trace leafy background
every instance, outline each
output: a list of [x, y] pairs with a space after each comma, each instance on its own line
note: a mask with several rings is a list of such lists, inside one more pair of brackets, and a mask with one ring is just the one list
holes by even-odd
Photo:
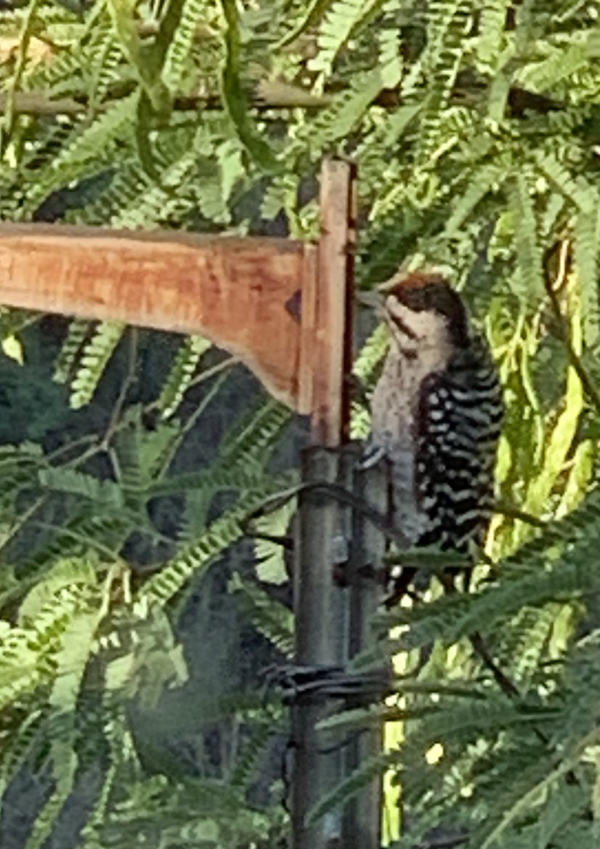
[[[0, 3], [1, 123], [0, 215], [2, 219], [315, 237], [319, 172], [324, 155], [350, 156], [359, 163], [361, 232], [357, 270], [359, 285], [368, 289], [402, 267], [445, 267], [494, 345], [509, 408], [498, 464], [500, 506], [488, 543], [489, 564], [478, 566], [471, 594], [443, 596], [433, 587], [423, 602], [391, 612], [386, 647], [407, 679], [402, 693], [367, 716], [338, 716], [338, 726], [385, 720], [388, 729], [386, 839], [396, 846], [563, 847], [598, 845], [600, 662], [597, 648], [600, 524], [596, 475], [600, 400], [597, 359], [599, 343], [598, 271], [600, 128], [600, 3], [571, 0], [474, 3], [457, 0], [243, 0], [98, 0], [31, 0]], [[289, 652], [291, 626], [281, 557], [246, 540], [245, 516], [288, 482], [301, 434], [289, 430], [289, 415], [203, 339], [157, 337], [112, 323], [92, 324], [3, 310], [1, 374], [0, 619], [0, 844], [8, 847], [261, 846], [281, 846], [287, 832], [281, 764], [286, 715], [256, 689], [258, 667]], [[386, 343], [377, 330], [359, 354], [354, 370], [369, 386]], [[503, 688], [471, 646], [477, 632], [506, 680]], [[360, 783], [361, 771], [321, 805], [321, 812], [347, 798]], [[369, 422], [357, 405], [353, 433], [362, 437]], [[223, 668], [233, 669], [230, 689], [223, 688]], [[515, 509], [541, 521], [541, 527], [518, 518]]]

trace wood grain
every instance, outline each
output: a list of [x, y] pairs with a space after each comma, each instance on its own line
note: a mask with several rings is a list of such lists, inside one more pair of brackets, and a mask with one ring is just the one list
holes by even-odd
[[203, 335], [241, 359], [257, 375], [272, 395], [296, 410], [299, 399], [298, 381], [301, 309], [301, 293], [306, 263], [313, 267], [314, 246], [293, 240], [210, 236], [164, 232], [109, 231], [104, 228], [5, 224], [0, 225], [0, 303], [11, 306], [100, 320], [109, 319], [162, 330]]
[[355, 166], [349, 162], [334, 160], [323, 162], [321, 177], [320, 210], [320, 236], [318, 246], [318, 280], [314, 296], [317, 302], [314, 306], [314, 338], [305, 355], [312, 360], [304, 368], [312, 374], [312, 399], [310, 405], [312, 416], [312, 443], [333, 448], [348, 440], [350, 404], [347, 378], [351, 369], [352, 343], [352, 311], [355, 233]]

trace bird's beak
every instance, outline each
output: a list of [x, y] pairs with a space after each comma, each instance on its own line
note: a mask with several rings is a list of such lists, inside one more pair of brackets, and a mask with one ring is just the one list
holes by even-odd
[[375, 290], [358, 292], [356, 296], [357, 301], [361, 306], [365, 306], [373, 311], [379, 320], [384, 322], [389, 325], [390, 319], [386, 306], [386, 298], [384, 293], [377, 289]]
[[384, 309], [386, 298], [390, 290], [394, 288], [407, 277], [411, 272], [400, 270], [389, 279], [380, 284], [373, 290], [358, 292], [356, 296], [357, 302], [362, 305], [380, 312]]
[[384, 299], [378, 291], [374, 290], [368, 291], [358, 291], [355, 296], [357, 303], [371, 309], [380, 309], [383, 305]]

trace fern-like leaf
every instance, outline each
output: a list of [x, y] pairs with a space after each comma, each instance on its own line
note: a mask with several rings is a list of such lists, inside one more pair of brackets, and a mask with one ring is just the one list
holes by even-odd
[[105, 321], [98, 325], [90, 341], [85, 345], [77, 371], [71, 382], [71, 407], [77, 409], [87, 404], [91, 400], [106, 366], [113, 352], [120, 340], [125, 330], [125, 326], [118, 322]]
[[513, 217], [514, 237], [518, 262], [518, 275], [516, 279], [519, 292], [522, 296], [534, 302], [541, 297], [544, 291], [544, 285], [542, 271], [542, 257], [534, 206], [531, 196], [531, 188], [525, 175], [521, 173], [516, 175], [510, 183], [509, 198]]
[[205, 0], [185, 0], [181, 6], [180, 14], [173, 37], [168, 46], [162, 71], [162, 78], [164, 83], [174, 95], [180, 92], [182, 81], [191, 64], [191, 55], [198, 28], [203, 21], [207, 13], [207, 5]]
[[191, 381], [202, 356], [210, 347], [211, 343], [203, 337], [195, 336], [189, 338], [183, 343], [173, 364], [169, 375], [163, 386], [158, 402], [158, 408], [161, 412], [163, 418], [169, 418], [175, 411], [179, 405]]
[[313, 71], [329, 73], [338, 53], [350, 37], [354, 28], [359, 26], [361, 22], [383, 4], [381, 0], [338, 0], [334, 1], [320, 24], [318, 35], [318, 42], [319, 50], [317, 56], [311, 60], [310, 67]]
[[192, 577], [198, 577], [230, 546], [245, 534], [244, 520], [255, 509], [260, 506], [271, 491], [270, 487], [266, 490], [245, 493], [243, 504], [232, 509], [210, 524], [200, 538], [191, 543], [178, 555], [164, 566], [159, 573], [151, 578], [141, 590], [141, 597], [163, 605], [168, 603]]

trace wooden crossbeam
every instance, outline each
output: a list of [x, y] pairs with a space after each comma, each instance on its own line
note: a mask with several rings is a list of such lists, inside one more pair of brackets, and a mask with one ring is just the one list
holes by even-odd
[[169, 331], [205, 335], [219, 346], [238, 356], [261, 380], [272, 395], [302, 413], [310, 413], [311, 396], [299, 384], [302, 302], [302, 288], [316, 294], [315, 282], [308, 279], [317, 275], [314, 244], [282, 239], [222, 237], [170, 232], [110, 231], [102, 228], [55, 225], [25, 225], [1, 224], [0, 229], [0, 303], [11, 306], [99, 320], [112, 320]]
[[318, 244], [284, 239], [213, 236], [167, 231], [114, 231], [98, 227], [30, 224], [0, 224], [0, 304], [97, 320], [110, 320], [168, 331], [202, 335], [235, 355], [253, 371], [272, 395], [300, 413], [312, 415], [312, 442], [330, 447], [340, 444], [349, 414], [343, 376], [350, 366], [350, 302], [353, 240], [351, 167], [345, 162], [326, 162], [321, 177], [321, 230]]

